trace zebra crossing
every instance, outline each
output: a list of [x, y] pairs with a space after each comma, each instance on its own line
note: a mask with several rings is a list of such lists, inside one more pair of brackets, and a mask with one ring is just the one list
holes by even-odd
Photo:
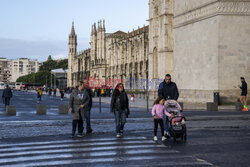
[[84, 165], [93, 166], [189, 166], [213, 166], [210, 163], [196, 158], [192, 156], [182, 155], [179, 151], [171, 149], [162, 144], [157, 144], [152, 140], [145, 137], [131, 136], [118, 139], [109, 137], [103, 138], [83, 138], [59, 140], [51, 141], [33, 142], [11, 143], [12, 144], [4, 143], [0, 143], [0, 166], [17, 167], [44, 166], [86, 166]]

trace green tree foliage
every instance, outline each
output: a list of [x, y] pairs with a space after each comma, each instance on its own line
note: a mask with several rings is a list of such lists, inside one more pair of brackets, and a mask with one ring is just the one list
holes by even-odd
[[16, 80], [17, 82], [30, 83], [36, 83], [48, 86], [50, 87], [52, 80], [52, 84], [53, 86], [56, 81], [56, 85], [58, 85], [58, 81], [56, 80], [55, 82], [55, 77], [52, 73], [51, 75], [51, 70], [60, 68], [67, 69], [68, 67], [68, 59], [64, 59], [62, 60], [56, 61], [52, 59], [51, 55], [50, 54], [47, 60], [48, 61], [43, 62], [39, 69], [39, 72], [30, 74], [20, 77]]
[[68, 59], [65, 59], [58, 61], [56, 65], [57, 68], [61, 68], [66, 69], [68, 68]]
[[[44, 85], [50, 86], [51, 84], [51, 79], [52, 81], [52, 86], [54, 83], [55, 76], [49, 72], [47, 71], [40, 71], [36, 73], [34, 73], [20, 77], [16, 80], [17, 82], [28, 83], [38, 83]], [[56, 83], [57, 85], [57, 80]]]
[[52, 59], [51, 55], [50, 55], [47, 60], [48, 61], [43, 62], [39, 69], [39, 71], [46, 71], [50, 72], [51, 70], [60, 68], [67, 69], [68, 67], [68, 59], [64, 59], [62, 60], [56, 61]]

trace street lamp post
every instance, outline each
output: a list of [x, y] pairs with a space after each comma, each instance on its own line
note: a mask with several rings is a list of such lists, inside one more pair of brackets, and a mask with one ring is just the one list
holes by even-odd
[[149, 100], [148, 87], [148, 77], [147, 75], [146, 82], [146, 100], [147, 108], [147, 112], [149, 112]]
[[51, 81], [50, 86], [52, 89], [52, 70], [51, 73]]
[[54, 88], [58, 87], [56, 85], [56, 74], [54, 74]]

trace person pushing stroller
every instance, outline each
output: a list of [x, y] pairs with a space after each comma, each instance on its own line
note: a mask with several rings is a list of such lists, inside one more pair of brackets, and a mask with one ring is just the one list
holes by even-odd
[[[170, 99], [175, 100], [177, 101], [179, 96], [179, 94], [177, 86], [174, 82], [171, 81], [171, 76], [170, 74], [166, 74], [166, 75], [162, 83], [160, 83], [158, 90], [158, 97], [160, 97], [166, 100]], [[167, 119], [164, 115], [164, 134], [165, 136], [170, 137], [169, 130], [169, 119]]]

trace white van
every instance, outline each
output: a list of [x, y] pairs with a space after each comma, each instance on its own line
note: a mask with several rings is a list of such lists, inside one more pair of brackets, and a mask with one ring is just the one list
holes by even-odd
[[16, 88], [15, 87], [15, 83], [8, 83], [9, 87], [12, 89]]
[[6, 89], [5, 88], [5, 83], [4, 82], [0, 82], [0, 90]]

